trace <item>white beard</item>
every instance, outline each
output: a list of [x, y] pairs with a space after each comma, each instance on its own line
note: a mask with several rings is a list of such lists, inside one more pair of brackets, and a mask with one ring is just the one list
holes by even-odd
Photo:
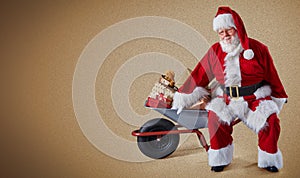
[[220, 40], [220, 42], [219, 42], [223, 51], [223, 52], [228, 53], [232, 52], [233, 50], [237, 48], [237, 47], [240, 43], [240, 41], [238, 37], [237, 32], [232, 38], [231, 43], [227, 43], [225, 40], [224, 38], [224, 40]]

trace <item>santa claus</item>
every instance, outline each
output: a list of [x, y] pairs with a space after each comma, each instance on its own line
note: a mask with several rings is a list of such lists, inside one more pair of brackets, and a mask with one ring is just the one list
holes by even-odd
[[209, 50], [191, 73], [188, 78], [175, 94], [172, 109], [178, 109], [179, 114], [183, 108], [187, 108], [195, 103], [202, 97], [208, 94], [205, 88], [215, 78], [220, 85], [215, 91], [216, 95], [208, 104], [206, 108], [208, 111], [208, 128], [210, 136], [210, 148], [208, 152], [208, 159], [212, 171], [219, 172], [231, 163], [233, 155], [233, 139], [231, 135], [233, 130], [231, 123], [236, 118], [238, 118], [258, 135], [258, 167], [263, 168], [271, 172], [277, 172], [283, 165], [282, 154], [277, 145], [280, 132], [280, 127], [278, 115], [283, 106], [287, 101], [287, 95], [281, 82], [268, 49], [264, 44], [248, 37], [242, 20], [238, 14], [228, 7], [219, 7], [216, 15], [213, 21], [213, 28], [218, 34], [220, 41], [211, 46]]

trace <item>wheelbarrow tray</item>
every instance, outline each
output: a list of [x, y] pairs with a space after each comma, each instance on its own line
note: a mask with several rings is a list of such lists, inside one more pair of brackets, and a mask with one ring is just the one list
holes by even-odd
[[208, 112], [205, 110], [182, 110], [182, 112], [178, 114], [177, 113], [177, 109], [159, 108], [154, 108], [145, 106], [145, 107], [158, 112], [175, 122], [184, 127], [191, 130], [196, 129], [207, 128], [208, 116]]

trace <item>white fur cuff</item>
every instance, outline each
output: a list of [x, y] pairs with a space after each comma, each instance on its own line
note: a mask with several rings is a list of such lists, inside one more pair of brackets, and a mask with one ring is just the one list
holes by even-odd
[[184, 108], [192, 106], [194, 104], [202, 97], [209, 94], [205, 88], [201, 87], [196, 87], [193, 91], [193, 92], [189, 94], [176, 92], [175, 93], [173, 98], [172, 109], [178, 109], [178, 114]]
[[274, 102], [275, 102], [278, 107], [278, 111], [279, 110], [277, 114], [279, 114], [279, 113], [282, 109], [285, 102], [286, 102], [287, 98], [279, 98], [271, 97]]
[[256, 97], [256, 99], [264, 98], [271, 95], [271, 89], [269, 85], [265, 85], [257, 89], [254, 93], [254, 94]]
[[210, 148], [208, 151], [208, 161], [210, 166], [216, 166], [227, 165], [231, 163], [233, 156], [233, 152], [234, 148], [233, 144], [232, 144], [223, 148], [216, 150]]
[[273, 154], [267, 153], [268, 152], [261, 150], [258, 146], [258, 167], [263, 168], [265, 168], [269, 166], [274, 166], [280, 169], [283, 167], [283, 163], [282, 154], [280, 150], [278, 149], [277, 153]]

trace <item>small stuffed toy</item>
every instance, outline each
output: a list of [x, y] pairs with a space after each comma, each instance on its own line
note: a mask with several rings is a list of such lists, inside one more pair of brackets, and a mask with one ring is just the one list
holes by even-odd
[[[168, 72], [167, 70], [163, 76], [162, 74], [162, 77], [160, 81], [162, 83], [172, 88], [176, 87], [175, 86], [175, 75], [174, 71], [168, 70]], [[174, 89], [177, 90], [177, 87]]]

